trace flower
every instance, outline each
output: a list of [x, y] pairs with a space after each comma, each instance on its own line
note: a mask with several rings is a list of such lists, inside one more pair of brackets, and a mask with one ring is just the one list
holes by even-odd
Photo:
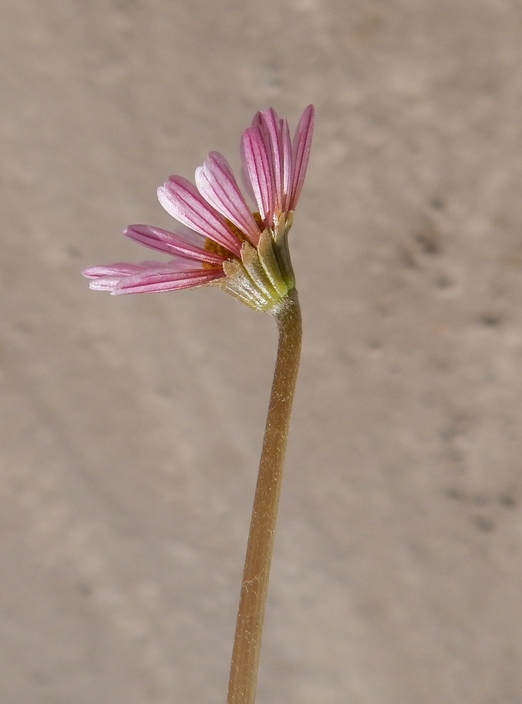
[[292, 141], [287, 120], [278, 116], [273, 108], [257, 113], [241, 138], [241, 155], [245, 188], [258, 207], [252, 211], [234, 176], [230, 166], [224, 156], [212, 151], [203, 165], [196, 170], [195, 185], [181, 176], [170, 176], [167, 182], [158, 189], [158, 199], [167, 212], [181, 224], [172, 232], [148, 225], [131, 225], [124, 231], [125, 235], [145, 246], [171, 256], [167, 262], [146, 261], [138, 264], [120, 263], [91, 267], [82, 273], [91, 280], [89, 288], [119, 294], [162, 292], [210, 284], [218, 285], [252, 308], [272, 312], [295, 285], [287, 244], [287, 237], [303, 185], [310, 152], [315, 109], [310, 105], [303, 112]]

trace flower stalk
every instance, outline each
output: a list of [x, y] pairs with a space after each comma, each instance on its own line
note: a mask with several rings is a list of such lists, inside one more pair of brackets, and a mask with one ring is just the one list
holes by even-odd
[[302, 330], [301, 314], [296, 289], [283, 299], [274, 314], [279, 329], [279, 340], [276, 364], [267, 417], [247, 548], [232, 657], [227, 704], [255, 704], [263, 625], [281, 489], [289, 426], [300, 357]]

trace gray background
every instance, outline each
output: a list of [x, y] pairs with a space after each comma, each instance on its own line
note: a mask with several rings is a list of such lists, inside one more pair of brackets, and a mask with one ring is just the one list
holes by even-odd
[[316, 103], [317, 127], [309, 173], [292, 232], [292, 250], [304, 312], [306, 336], [282, 502], [260, 679], [259, 704], [514, 704], [522, 702], [522, 8], [518, 0], [248, 0], [147, 0], [3, 0], [0, 34], [1, 109], [0, 548], [0, 701], [5, 704], [217, 704], [224, 701], [241, 570], [276, 341], [273, 319], [250, 311], [216, 289], [116, 298], [89, 291], [79, 271], [89, 265], [151, 256], [119, 234], [127, 223], [173, 224], [156, 201], [155, 189], [170, 172], [191, 177], [210, 149], [221, 150], [237, 167], [239, 138], [255, 111], [272, 105], [294, 125], [306, 103]]

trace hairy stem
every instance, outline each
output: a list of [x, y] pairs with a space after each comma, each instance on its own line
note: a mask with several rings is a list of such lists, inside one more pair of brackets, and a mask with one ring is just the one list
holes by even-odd
[[297, 294], [294, 289], [282, 302], [275, 315], [279, 332], [278, 352], [267, 418], [246, 554], [232, 658], [227, 704], [254, 704], [255, 700], [261, 645], [261, 641], [282, 478], [289, 426], [300, 356], [302, 332], [301, 315]]

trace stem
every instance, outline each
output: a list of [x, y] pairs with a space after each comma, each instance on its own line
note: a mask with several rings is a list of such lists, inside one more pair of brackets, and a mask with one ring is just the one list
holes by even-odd
[[294, 289], [282, 302], [275, 315], [279, 332], [279, 340], [276, 364], [266, 424], [248, 541], [232, 657], [227, 704], [255, 704], [262, 634], [282, 478], [289, 426], [300, 356], [302, 332], [301, 315], [297, 294]]

